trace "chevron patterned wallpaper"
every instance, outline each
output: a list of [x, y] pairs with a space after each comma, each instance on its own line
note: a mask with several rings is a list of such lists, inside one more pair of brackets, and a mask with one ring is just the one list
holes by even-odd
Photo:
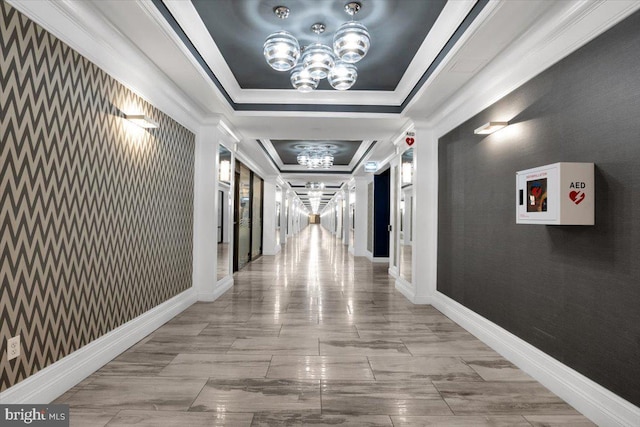
[[[192, 286], [192, 250], [194, 135], [186, 129], [127, 89], [89, 61], [8, 5], [0, 0], [0, 226], [2, 238], [0, 266], [1, 295], [0, 304], [0, 341], [2, 345], [0, 391], [4, 390], [117, 327]], [[146, 114], [159, 123], [159, 128], [150, 130], [138, 128], [121, 117], [125, 112]], [[7, 361], [7, 339], [17, 334], [22, 336], [22, 355], [13, 361]]]

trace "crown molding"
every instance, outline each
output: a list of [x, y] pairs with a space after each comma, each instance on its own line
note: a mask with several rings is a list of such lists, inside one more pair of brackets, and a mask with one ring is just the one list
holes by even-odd
[[110, 75], [130, 90], [167, 114], [194, 133], [205, 118], [203, 110], [190, 99], [134, 45], [89, 2], [72, 0], [62, 1], [44, 1], [8, 0], [8, 3]]
[[491, 105], [604, 32], [640, 8], [640, 2], [632, 0], [602, 0], [603, 1], [556, 2], [554, 7], [541, 17], [538, 23], [525, 32], [497, 57], [492, 61], [446, 103], [438, 108], [437, 113], [425, 119], [419, 110], [408, 109], [404, 112], [410, 117], [422, 120], [423, 126], [434, 128], [438, 137], [445, 134], [468, 119]]
[[[315, 91], [310, 95], [291, 90], [242, 89], [232, 72], [192, 3], [179, 0], [163, 0], [164, 5], [207, 64], [211, 70], [215, 70], [215, 76], [232, 102], [238, 104], [264, 104], [269, 105], [292, 104], [311, 105], [326, 104], [347, 106], [352, 105], [364, 105], [375, 106], [380, 105], [400, 107], [420, 80], [421, 77], [456, 30], [475, 5], [477, 0], [462, 0], [446, 4], [432, 29], [426, 37], [394, 91], [346, 91], [324, 90]], [[165, 30], [173, 32], [172, 38], [177, 42], [183, 43], [165, 18], [157, 21]]]

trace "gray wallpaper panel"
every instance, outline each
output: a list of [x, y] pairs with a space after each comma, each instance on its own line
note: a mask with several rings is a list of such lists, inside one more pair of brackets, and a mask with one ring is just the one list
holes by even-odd
[[[117, 327], [189, 288], [192, 282], [192, 238], [194, 135], [134, 94], [76, 52], [8, 5], [0, 0], [0, 230], [2, 238], [0, 253], [0, 330], [1, 354], [0, 392], [8, 388]], [[124, 112], [144, 113], [160, 123], [159, 128], [146, 131], [121, 118]], [[6, 340], [17, 334], [22, 337], [22, 356], [10, 362], [6, 356]]]
[[[438, 290], [444, 293], [636, 405], [640, 404], [640, 54], [640, 13], [636, 13], [615, 27], [440, 139], [439, 154], [439, 195]], [[515, 171], [560, 162], [592, 162], [596, 164], [596, 226], [515, 225]], [[473, 130], [487, 121], [509, 119], [512, 126], [490, 136], [474, 135]]]

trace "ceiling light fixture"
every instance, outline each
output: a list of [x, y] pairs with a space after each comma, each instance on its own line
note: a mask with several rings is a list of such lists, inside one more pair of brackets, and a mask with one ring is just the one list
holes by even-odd
[[[268, 64], [276, 71], [287, 71], [292, 69], [298, 61], [301, 51], [298, 41], [293, 35], [286, 31], [282, 30], [271, 34], [267, 38], [264, 44], [263, 53]], [[275, 15], [279, 18], [284, 20], [288, 18], [290, 12], [289, 8], [282, 6], [278, 6], [273, 9]]]
[[299, 64], [294, 67], [291, 73], [290, 79], [292, 84], [294, 88], [303, 93], [310, 92], [316, 89], [319, 83], [318, 79], [312, 77], [308, 69], [304, 69], [303, 64]]
[[[301, 62], [304, 68], [308, 70], [311, 76], [319, 80], [327, 77], [329, 72], [335, 66], [335, 57], [330, 47], [317, 42], [310, 45], [305, 48], [301, 58]], [[324, 23], [316, 23], [311, 26], [311, 31], [320, 36], [327, 29]]]
[[338, 30], [334, 36], [333, 47], [338, 58], [348, 63], [356, 63], [362, 59], [367, 53], [370, 47], [370, 35], [366, 27], [362, 24], [353, 20], [355, 15], [359, 12], [362, 6], [360, 2], [351, 2], [345, 5], [345, 11], [352, 17], [352, 21], [344, 23]]
[[325, 184], [321, 182], [307, 182], [305, 185], [306, 188], [310, 190], [322, 190], [325, 188]]
[[334, 68], [330, 70], [328, 77], [329, 84], [336, 90], [349, 90], [357, 80], [357, 70], [355, 65], [339, 60], [334, 63], [335, 64]]
[[[301, 49], [297, 39], [291, 34], [284, 30], [273, 33], [267, 38], [264, 44], [264, 55], [268, 64], [276, 71], [288, 71], [292, 69], [290, 78], [292, 86], [302, 92], [310, 92], [316, 89], [320, 80], [326, 78], [331, 86], [337, 90], [348, 90], [355, 84], [358, 74], [354, 64], [362, 59], [367, 53], [370, 47], [371, 39], [367, 28], [362, 24], [353, 20], [354, 15], [362, 8], [361, 2], [350, 2], [345, 5], [345, 10], [353, 19], [343, 24], [333, 36], [333, 48], [320, 42], [320, 35], [326, 31], [326, 24], [319, 22], [311, 25], [311, 31], [318, 35], [318, 40], [314, 43]], [[291, 11], [285, 6], [278, 6], [273, 9], [274, 14], [281, 19], [287, 19]]]
[[327, 169], [333, 166], [334, 160], [333, 150], [334, 152], [334, 146], [326, 144], [325, 145], [309, 146], [302, 146], [302, 151], [297, 156], [297, 162], [301, 165], [306, 167], [309, 169], [313, 169], [322, 168]]
[[480, 127], [474, 130], [474, 134], [491, 134], [507, 126], [508, 126], [508, 122], [504, 121], [491, 121], [486, 123]]

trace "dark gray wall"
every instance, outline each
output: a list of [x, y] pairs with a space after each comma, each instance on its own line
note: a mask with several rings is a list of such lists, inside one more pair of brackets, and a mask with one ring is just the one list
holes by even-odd
[[[636, 405], [640, 405], [640, 54], [640, 13], [637, 13], [441, 138], [439, 149], [439, 197], [438, 290], [499, 325]], [[561, 161], [570, 162], [593, 162], [596, 166], [596, 226], [515, 225], [515, 171]], [[473, 130], [487, 121], [508, 119], [512, 125], [490, 136], [473, 135]]]

